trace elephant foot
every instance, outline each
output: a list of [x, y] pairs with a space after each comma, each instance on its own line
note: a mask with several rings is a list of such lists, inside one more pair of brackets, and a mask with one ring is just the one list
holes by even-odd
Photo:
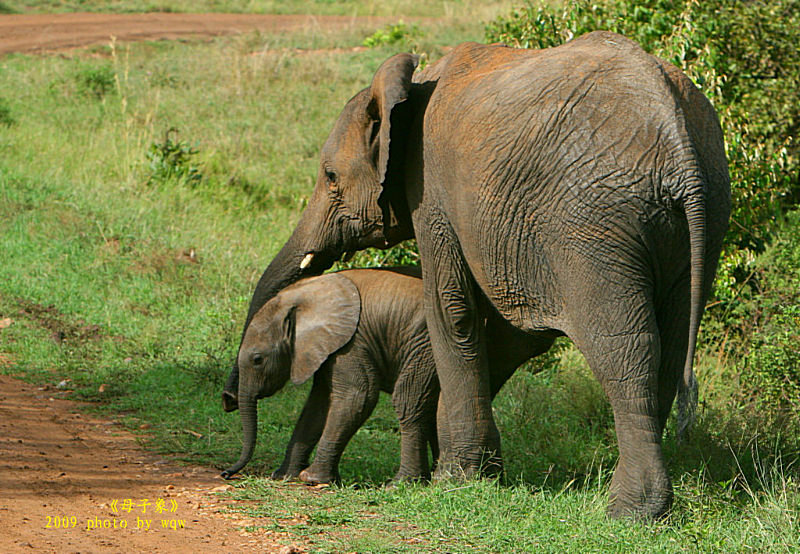
[[647, 498], [631, 499], [611, 494], [607, 511], [608, 518], [616, 519], [630, 519], [646, 523], [661, 520], [667, 516], [672, 505], [673, 496], [671, 489], [668, 494], [661, 494]]
[[431, 481], [431, 477], [430, 474], [399, 472], [384, 486], [391, 488], [402, 483], [427, 483]]
[[341, 481], [338, 472], [333, 472], [316, 469], [313, 465], [303, 470], [299, 473], [298, 478], [301, 481], [311, 485], [322, 484], [337, 483]]
[[302, 468], [284, 468], [282, 467], [272, 472], [270, 478], [274, 480], [290, 480], [294, 479], [298, 477], [302, 471]]
[[480, 460], [472, 461], [467, 460], [463, 461], [459, 460], [454, 457], [450, 457], [447, 459], [438, 459], [433, 476], [433, 481], [452, 480], [465, 480], [473, 478], [487, 477], [492, 478], [500, 476], [503, 470], [502, 459], [498, 456], [486, 453]]
[[457, 480], [462, 481], [468, 478], [467, 474], [463, 470], [460, 465], [452, 460], [439, 460], [434, 471], [432, 479], [435, 482]]
[[607, 516], [616, 519], [631, 519], [636, 521], [651, 522], [664, 518], [669, 512], [672, 505], [673, 495], [672, 487], [663, 462], [659, 457], [658, 461], [646, 464], [625, 464], [621, 461], [612, 479]]

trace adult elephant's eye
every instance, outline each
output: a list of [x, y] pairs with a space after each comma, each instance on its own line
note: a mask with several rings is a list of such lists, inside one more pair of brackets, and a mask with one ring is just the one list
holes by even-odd
[[330, 170], [326, 170], [326, 177], [330, 184], [335, 184], [337, 179], [337, 175], [334, 171]]

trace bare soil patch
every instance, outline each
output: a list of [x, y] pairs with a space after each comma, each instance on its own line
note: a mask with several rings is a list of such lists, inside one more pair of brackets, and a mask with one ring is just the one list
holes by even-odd
[[63, 398], [64, 392], [54, 388], [32, 385], [0, 374], [0, 543], [1, 552], [304, 552], [303, 545], [283, 545], [284, 535], [262, 531], [247, 533], [241, 528], [264, 523], [225, 513], [225, 507], [233, 501], [217, 493], [230, 488], [213, 469], [182, 467], [142, 450], [132, 435], [113, 422], [89, 416], [79, 410], [80, 404]]
[[272, 33], [317, 28], [333, 29], [350, 27], [357, 25], [379, 26], [388, 22], [390, 18], [376, 17], [232, 14], [217, 13], [197, 14], [169, 13], [117, 14], [90, 13], [68, 13], [64, 14], [0, 15], [0, 55], [14, 52], [43, 53], [96, 44], [107, 44], [113, 36], [117, 41], [131, 41], [209, 37], [253, 31]]
[[52, 339], [58, 343], [66, 341], [75, 342], [84, 342], [102, 338], [102, 329], [97, 325], [91, 325], [80, 319], [76, 322], [70, 322], [54, 305], [44, 306], [18, 297], [15, 302], [18, 306], [20, 315], [35, 322], [39, 326], [50, 331]]

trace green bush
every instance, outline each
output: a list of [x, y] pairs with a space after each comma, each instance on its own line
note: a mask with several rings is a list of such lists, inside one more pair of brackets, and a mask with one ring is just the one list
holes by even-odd
[[375, 248], [369, 248], [365, 250], [356, 252], [349, 258], [335, 263], [331, 271], [338, 271], [346, 269], [361, 268], [384, 267], [411, 266], [419, 265], [419, 256], [416, 241], [412, 239], [401, 243], [387, 250], [383, 250]]
[[750, 351], [746, 358], [745, 370], [743, 374], [745, 383], [754, 394], [756, 400], [769, 406], [771, 411], [776, 405], [784, 411], [793, 411], [800, 414], [800, 333], [800, 303], [789, 306], [778, 306], [775, 312], [769, 313], [761, 325], [758, 333], [753, 335]]
[[382, 29], [378, 30], [363, 41], [363, 45], [370, 48], [401, 43], [411, 46], [414, 39], [419, 37], [423, 34], [415, 24], [407, 25], [402, 20], [395, 24], [388, 24]]
[[16, 122], [11, 113], [11, 110], [7, 102], [4, 98], [0, 97], [0, 126], [10, 127], [16, 123]]
[[76, 72], [74, 77], [79, 91], [86, 95], [97, 99], [101, 99], [107, 94], [114, 90], [116, 79], [114, 70], [112, 66], [107, 63], [102, 65], [91, 65], [83, 67]]
[[765, 254], [754, 261], [754, 280], [759, 291], [748, 303], [749, 321], [752, 326], [745, 349], [741, 372], [741, 380], [746, 393], [762, 413], [792, 413], [796, 419], [800, 412], [800, 235], [797, 231], [800, 227], [800, 212], [794, 212], [788, 215], [783, 232]]
[[[148, 184], [161, 184], [171, 181], [183, 184], [195, 185], [202, 180], [202, 174], [193, 161], [198, 151], [187, 143], [177, 138], [178, 132], [176, 128], [170, 128], [165, 135], [164, 142], [153, 142], [145, 155], [149, 161], [150, 173]], [[172, 135], [176, 136], [173, 140]]]
[[794, 0], [765, 1], [711, 0], [705, 2], [658, 0], [635, 2], [631, 0], [609, 0], [605, 2], [569, 1], [563, 9], [532, 3], [492, 22], [485, 28], [489, 42], [503, 42], [513, 46], [541, 48], [554, 46], [587, 32], [603, 29], [618, 32], [637, 41], [648, 51], [675, 64], [686, 72], [715, 105], [722, 123], [730, 168], [733, 198], [733, 213], [722, 262], [725, 278], [718, 282], [716, 296], [724, 302], [735, 301], [749, 273], [746, 263], [759, 253], [773, 234], [784, 210], [800, 201], [800, 143], [797, 138], [800, 127], [800, 104], [797, 100], [800, 78], [800, 3]]

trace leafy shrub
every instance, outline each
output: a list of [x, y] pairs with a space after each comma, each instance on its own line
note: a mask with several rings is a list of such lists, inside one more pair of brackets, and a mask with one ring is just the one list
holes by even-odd
[[357, 252], [349, 259], [337, 262], [333, 266], [332, 271], [338, 271], [346, 269], [361, 268], [384, 267], [411, 266], [419, 265], [419, 256], [416, 241], [412, 239], [401, 243], [387, 250], [372, 248]]
[[0, 126], [10, 127], [16, 123], [16, 122], [11, 113], [11, 110], [7, 102], [4, 98], [0, 97]]
[[749, 320], [752, 327], [743, 358], [741, 379], [747, 393], [763, 411], [793, 413], [796, 419], [800, 414], [800, 236], [797, 232], [800, 227], [800, 212], [794, 212], [788, 215], [784, 231], [764, 255], [755, 260], [753, 264], [759, 293], [748, 301]]
[[202, 180], [202, 174], [197, 166], [193, 164], [193, 159], [199, 151], [192, 147], [188, 143], [177, 138], [178, 132], [176, 128], [171, 128], [166, 132], [164, 142], [152, 142], [146, 154], [149, 161], [150, 173], [148, 184], [161, 184], [172, 181], [184, 184], [195, 185]]
[[75, 80], [79, 91], [88, 96], [100, 99], [115, 89], [115, 72], [111, 65], [106, 64], [96, 66], [87, 66], [82, 68], [75, 73]]
[[800, 3], [796, 0], [764, 1], [710, 0], [705, 2], [661, 0], [636, 1], [616, 0], [592, 3], [583, 0], [569, 3], [562, 9], [532, 3], [492, 22], [486, 28], [487, 40], [504, 42], [512, 46], [543, 48], [557, 45], [589, 31], [603, 29], [615, 31], [636, 40], [648, 51], [675, 64], [688, 74], [715, 106], [722, 122], [732, 182], [733, 212], [722, 263], [727, 278], [717, 282], [716, 296], [726, 302], [736, 300], [749, 272], [742, 264], [761, 251], [774, 232], [784, 209], [800, 202], [800, 105], [797, 101], [800, 78]]
[[776, 306], [775, 312], [769, 313], [764, 322], [760, 325], [759, 332], [753, 335], [742, 376], [745, 384], [759, 403], [765, 403], [770, 411], [790, 411], [800, 414], [800, 302], [795, 298], [795, 305], [787, 306]]
[[378, 30], [363, 41], [364, 46], [372, 48], [387, 45], [402, 43], [410, 44], [416, 38], [420, 37], [422, 33], [416, 25], [406, 25], [402, 20], [395, 24], [388, 24], [382, 29]]

